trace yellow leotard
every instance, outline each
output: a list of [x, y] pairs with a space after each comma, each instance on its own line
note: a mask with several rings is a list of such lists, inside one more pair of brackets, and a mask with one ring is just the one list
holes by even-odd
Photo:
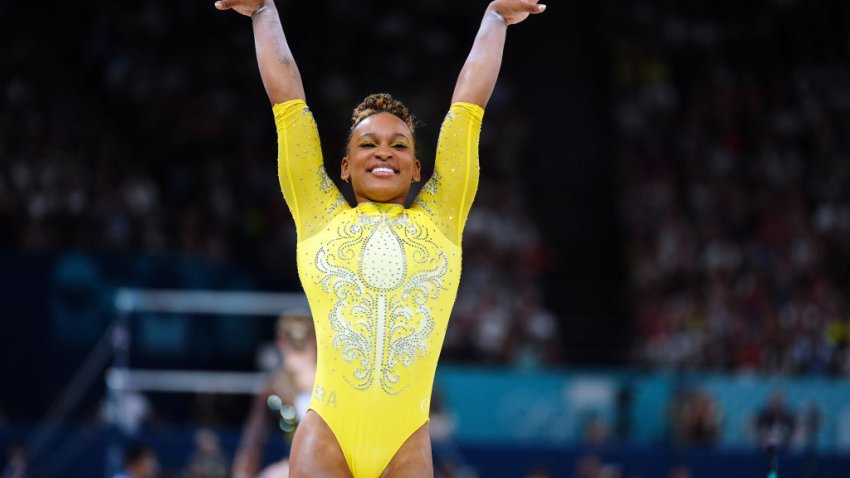
[[279, 141], [278, 173], [282, 191], [297, 226], [297, 269], [314, 318], [318, 347], [317, 372], [310, 408], [321, 416], [333, 431], [354, 478], [378, 478], [405, 440], [427, 421], [435, 370], [460, 279], [462, 231], [478, 185], [478, 141], [484, 109], [469, 103], [453, 104], [442, 125], [433, 175], [409, 209], [400, 205], [366, 202], [350, 208], [324, 169], [317, 129], [312, 114], [303, 101], [295, 100], [273, 106]]

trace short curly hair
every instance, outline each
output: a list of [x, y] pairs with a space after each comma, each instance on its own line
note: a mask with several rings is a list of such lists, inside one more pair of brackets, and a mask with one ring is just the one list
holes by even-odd
[[361, 122], [369, 117], [379, 113], [386, 112], [392, 114], [402, 120], [409, 128], [414, 133], [415, 119], [408, 109], [402, 102], [395, 99], [388, 93], [376, 93], [368, 96], [353, 110], [351, 130], [352, 132]]

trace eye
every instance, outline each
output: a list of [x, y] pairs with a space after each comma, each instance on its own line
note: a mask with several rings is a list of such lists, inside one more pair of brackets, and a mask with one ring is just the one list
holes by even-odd
[[366, 142], [361, 142], [359, 145], [359, 147], [364, 148], [374, 148], [376, 143], [368, 141]]
[[394, 148], [402, 150], [405, 150], [409, 148], [410, 147], [406, 144], [400, 143], [396, 144], [394, 144], [393, 147]]

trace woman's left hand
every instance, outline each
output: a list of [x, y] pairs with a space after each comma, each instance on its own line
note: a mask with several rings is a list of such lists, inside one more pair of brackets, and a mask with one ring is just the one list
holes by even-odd
[[232, 9], [243, 15], [251, 17], [263, 7], [265, 6], [265, 0], [220, 0], [215, 2], [215, 7], [219, 10], [227, 10]]
[[525, 20], [531, 14], [539, 14], [546, 10], [546, 5], [538, 4], [538, 0], [494, 0], [489, 4], [488, 9], [497, 13], [502, 17], [507, 25], [511, 25], [519, 23]]

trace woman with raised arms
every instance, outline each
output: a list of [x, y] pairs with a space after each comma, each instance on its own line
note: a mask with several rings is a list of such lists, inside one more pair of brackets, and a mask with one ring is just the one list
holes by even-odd
[[278, 11], [272, 0], [221, 0], [214, 4], [220, 10], [232, 9], [251, 18], [260, 73], [273, 108], [278, 137], [278, 174], [283, 195], [296, 223], [298, 272], [314, 318], [318, 349], [316, 380], [308, 412], [295, 434], [290, 453], [290, 477], [345, 477], [364, 478], [433, 476], [428, 416], [435, 371], [460, 277], [462, 232], [478, 185], [478, 141], [484, 110], [498, 77], [508, 27], [546, 10], [534, 0], [496, 0], [488, 5], [472, 49], [461, 71], [439, 137], [434, 172], [410, 207], [404, 207], [412, 183], [420, 180], [420, 162], [415, 156], [414, 120], [407, 108], [388, 94], [371, 95], [355, 108], [341, 172], [342, 181], [351, 182], [357, 207], [350, 207], [324, 169], [316, 124], [307, 106], [300, 74], [284, 36]]

